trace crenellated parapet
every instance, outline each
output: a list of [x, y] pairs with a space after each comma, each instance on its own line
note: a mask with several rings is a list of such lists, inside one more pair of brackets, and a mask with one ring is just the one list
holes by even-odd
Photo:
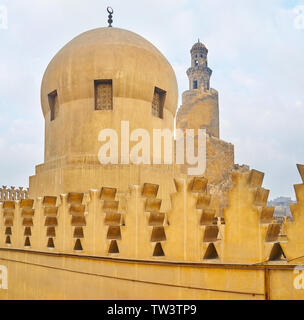
[[3, 222], [3, 226], [5, 230], [5, 244], [9, 246], [11, 243], [12, 229], [14, 225], [15, 211], [16, 207], [16, 203], [13, 201], [6, 201], [2, 204]]
[[122, 208], [122, 204], [120, 200], [119, 195], [116, 188], [111, 188], [103, 187], [100, 194], [100, 198], [102, 202], [102, 212], [104, 223], [104, 228], [106, 232], [105, 242], [106, 244], [107, 253], [112, 255], [115, 254], [119, 254], [119, 242], [122, 241], [122, 228], [125, 224], [124, 220], [124, 216]]
[[24, 235], [25, 239], [24, 246], [25, 248], [30, 247], [31, 247], [31, 243], [30, 239], [32, 235], [33, 219], [35, 211], [33, 207], [34, 205], [34, 200], [30, 199], [25, 199], [27, 200], [21, 200], [20, 203], [20, 212], [22, 220], [22, 225], [24, 228]]
[[[102, 257], [151, 260], [179, 261], [209, 264], [285, 264], [296, 259], [303, 260], [304, 240], [302, 233], [304, 222], [304, 184], [295, 186], [298, 203], [291, 206], [295, 221], [286, 221], [282, 224], [278, 223], [274, 216], [274, 207], [267, 206], [269, 191], [262, 186], [264, 177], [264, 173], [244, 167], [236, 167], [231, 173], [232, 185], [228, 191], [227, 204], [220, 215], [218, 199], [210, 192], [212, 188], [205, 177], [180, 177], [174, 179], [175, 190], [168, 194], [157, 184], [148, 182], [141, 185], [130, 185], [127, 191], [112, 187], [103, 186], [99, 189], [92, 189], [85, 193], [72, 192], [58, 196], [46, 196], [37, 198], [2, 202], [0, 208], [0, 246], [6, 248]], [[304, 175], [304, 166], [298, 166], [302, 179]]]
[[10, 201], [26, 199], [28, 198], [28, 194], [29, 188], [25, 189], [22, 187], [16, 188], [12, 186], [9, 188], [6, 187], [8, 186], [2, 186], [2, 188], [0, 188], [0, 201]]
[[56, 247], [55, 246], [54, 240], [56, 237], [56, 228], [58, 225], [57, 215], [58, 213], [58, 208], [56, 205], [57, 201], [57, 197], [45, 196], [42, 203], [43, 208], [42, 208], [45, 219], [45, 221], [44, 225], [46, 228], [46, 237], [48, 238], [47, 243], [47, 247], [51, 249]]
[[282, 245], [284, 251], [286, 255], [287, 260], [292, 263], [299, 264], [303, 264], [304, 260], [304, 236], [303, 232], [304, 228], [304, 165], [297, 164], [297, 167], [301, 177], [303, 183], [294, 185], [295, 193], [296, 193], [297, 203], [290, 205], [290, 209], [293, 216], [293, 221], [285, 218], [285, 231], [288, 239], [288, 243]]
[[163, 250], [162, 243], [165, 243], [167, 241], [165, 229], [165, 225], [168, 226], [168, 220], [167, 216], [165, 212], [161, 212], [162, 199], [158, 199], [157, 196], [159, 188], [159, 185], [146, 183], [143, 187], [142, 196], [145, 200], [145, 209], [144, 209], [147, 221], [147, 226], [149, 230], [149, 234], [151, 234], [150, 239], [150, 243], [153, 244], [153, 257], [162, 257], [166, 255]]
[[269, 190], [262, 188], [264, 173], [254, 170], [242, 172], [236, 170], [232, 172], [233, 187], [229, 192], [228, 199], [228, 207], [224, 209], [225, 226], [222, 253], [224, 263], [243, 263], [250, 264], [278, 262], [284, 262], [285, 255], [282, 253], [281, 242], [286, 241], [280, 237], [281, 225], [277, 223], [274, 218], [274, 208], [266, 206], [269, 194]]
[[75, 239], [75, 244], [73, 250], [76, 251], [83, 251], [83, 247], [82, 246], [81, 241], [84, 237], [84, 229], [86, 226], [86, 217], [85, 219], [86, 206], [83, 202], [84, 198], [84, 194], [82, 193], [69, 193], [67, 197], [68, 209], [69, 215], [71, 216], [71, 220], [70, 222], [73, 229], [73, 239]]

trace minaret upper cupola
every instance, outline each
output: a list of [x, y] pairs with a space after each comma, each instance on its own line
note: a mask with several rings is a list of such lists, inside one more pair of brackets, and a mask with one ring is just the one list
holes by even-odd
[[208, 59], [207, 61], [208, 50], [203, 43], [202, 44], [199, 39], [198, 42], [194, 44], [191, 50], [191, 67], [187, 70], [187, 74], [189, 79], [189, 86], [190, 90], [200, 89], [201, 87], [205, 91], [210, 90], [210, 78], [212, 74], [212, 70], [208, 66]]

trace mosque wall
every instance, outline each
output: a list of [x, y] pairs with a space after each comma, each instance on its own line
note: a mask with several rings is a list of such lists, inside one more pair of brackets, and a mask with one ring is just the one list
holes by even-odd
[[[258, 171], [239, 168], [231, 172], [232, 187], [228, 190], [228, 206], [224, 208], [222, 217], [218, 217], [206, 177], [173, 179], [172, 193], [168, 194], [167, 189], [157, 184], [148, 183], [130, 186], [127, 192], [106, 186], [83, 193], [73, 193], [63, 194], [58, 197], [48, 196], [18, 201], [4, 201], [0, 206], [0, 263], [8, 268], [10, 286], [8, 291], [0, 290], [2, 298], [67, 298], [71, 299], [84, 298], [121, 299], [136, 298], [140, 293], [142, 299], [197, 299], [303, 299], [304, 293], [301, 284], [304, 243], [302, 235], [303, 222], [301, 216], [303, 199], [302, 185], [296, 185], [298, 203], [293, 206], [294, 222], [285, 220], [281, 226], [273, 216], [274, 208], [266, 206], [269, 192], [262, 187], [264, 174]], [[304, 166], [298, 165], [302, 178]], [[24, 285], [20, 289], [20, 278], [24, 278]]]

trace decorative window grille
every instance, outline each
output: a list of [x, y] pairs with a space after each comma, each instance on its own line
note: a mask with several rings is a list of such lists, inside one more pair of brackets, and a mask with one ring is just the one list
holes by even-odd
[[112, 84], [112, 80], [97, 80], [99, 81], [95, 81], [95, 110], [113, 110], [113, 95]]
[[163, 118], [163, 111], [166, 95], [166, 91], [160, 89], [156, 87], [155, 87], [153, 99], [152, 106], [152, 115], [161, 118]]

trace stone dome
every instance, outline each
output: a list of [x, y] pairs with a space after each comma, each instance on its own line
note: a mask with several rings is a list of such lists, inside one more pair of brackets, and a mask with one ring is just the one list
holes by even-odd
[[201, 50], [208, 51], [205, 45], [199, 41], [198, 42], [194, 44], [191, 50], [191, 52]]
[[81, 34], [72, 40], [59, 51], [49, 64], [43, 77], [41, 91], [41, 98], [43, 113], [45, 117], [50, 111], [48, 95], [54, 91], [58, 93], [60, 104], [65, 104], [78, 100], [94, 98], [94, 81], [101, 79], [111, 79], [113, 83], [113, 97], [132, 99], [152, 102], [155, 87], [167, 92], [164, 108], [174, 116], [177, 108], [178, 94], [176, 76], [170, 64], [160, 51], [148, 41], [135, 33], [123, 29], [106, 27], [95, 29]]

